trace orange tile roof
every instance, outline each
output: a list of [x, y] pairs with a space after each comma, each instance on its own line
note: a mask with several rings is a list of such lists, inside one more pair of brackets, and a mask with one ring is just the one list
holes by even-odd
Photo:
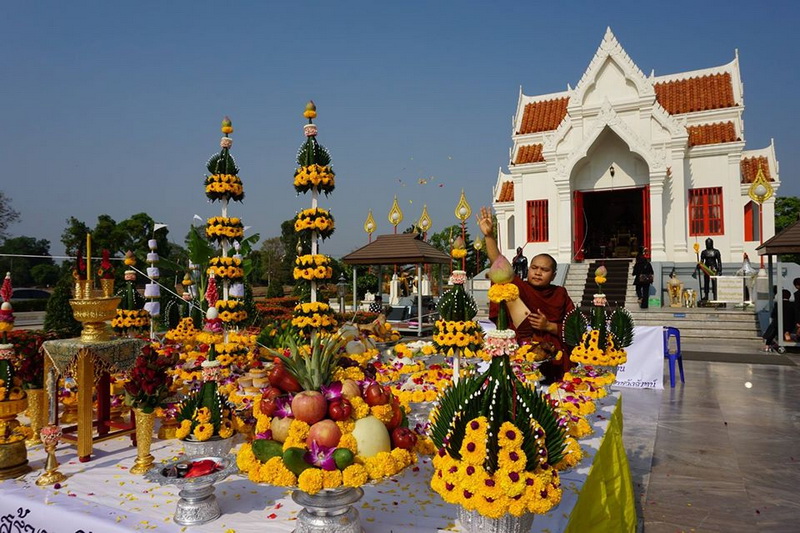
[[731, 120], [730, 122], [707, 124], [687, 127], [689, 135], [689, 146], [705, 145], [741, 141], [736, 135], [735, 125]]
[[500, 192], [496, 202], [508, 202], [514, 200], [514, 185], [512, 181], [507, 181], [502, 184]]
[[764, 176], [767, 181], [774, 181], [774, 180], [770, 173], [768, 158], [764, 156], [756, 156], [756, 157], [743, 158], [740, 164], [741, 172], [741, 183], [752, 183], [755, 179], [760, 165], [762, 167]]
[[521, 127], [517, 134], [525, 134], [555, 130], [565, 117], [567, 113], [567, 109], [569, 98], [565, 97], [550, 100], [526, 104], [524, 110]]
[[654, 85], [657, 101], [669, 114], [678, 114], [730, 107], [736, 106], [733, 94], [733, 87], [730, 73], [723, 73], [659, 83]]
[[530, 145], [525, 145], [520, 147], [513, 165], [540, 162], [546, 161], [545, 160], [542, 153], [543, 144], [534, 144]]

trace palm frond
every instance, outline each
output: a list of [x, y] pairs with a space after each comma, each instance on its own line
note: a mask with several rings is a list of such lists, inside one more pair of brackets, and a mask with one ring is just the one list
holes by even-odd
[[[548, 454], [548, 463], [552, 465], [560, 461], [563, 456], [564, 449], [566, 445], [564, 429], [560, 427], [555, 413], [545, 398], [543, 394], [528, 386], [526, 386], [518, 390], [520, 400], [527, 409], [523, 410], [527, 413], [540, 424], [545, 432], [545, 443]], [[528, 455], [528, 467], [534, 467], [536, 463], [530, 463], [534, 456]]]
[[616, 340], [617, 348], [625, 348], [632, 344], [634, 336], [634, 321], [628, 310], [623, 308], [617, 308], [611, 315], [609, 328]]
[[574, 309], [565, 317], [563, 329], [563, 335], [565, 343], [569, 346], [577, 346], [581, 340], [583, 334], [587, 331], [588, 325], [588, 321], [584, 314], [577, 309]]

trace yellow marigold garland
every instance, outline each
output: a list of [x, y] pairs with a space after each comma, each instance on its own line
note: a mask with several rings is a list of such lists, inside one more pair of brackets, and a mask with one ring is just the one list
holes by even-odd
[[519, 298], [519, 290], [517, 286], [512, 283], [497, 283], [499, 284], [494, 284], [489, 288], [488, 295], [489, 300], [494, 303], [499, 303], [503, 301], [512, 301]]
[[240, 219], [235, 217], [223, 217], [212, 217], [207, 220], [206, 235], [209, 239], [214, 241], [229, 240], [234, 240], [241, 239], [244, 234], [244, 228]]
[[296, 169], [294, 177], [294, 186], [297, 192], [304, 193], [316, 187], [318, 191], [328, 193], [332, 192], [335, 187], [335, 174], [330, 166], [324, 166], [313, 164]]
[[242, 259], [231, 257], [213, 257], [209, 262], [209, 266], [206, 271], [207, 274], [212, 274], [219, 280], [240, 281], [244, 276], [244, 270], [242, 267]]
[[205, 177], [205, 192], [207, 197], [212, 201], [219, 200], [232, 200], [241, 202], [244, 198], [243, 188], [241, 179], [237, 175], [227, 174], [214, 174]]

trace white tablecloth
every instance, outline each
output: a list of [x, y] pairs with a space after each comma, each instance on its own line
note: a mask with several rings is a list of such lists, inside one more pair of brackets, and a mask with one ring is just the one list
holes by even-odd
[[[129, 531], [235, 533], [291, 532], [299, 508], [291, 499], [286, 489], [254, 484], [238, 474], [217, 484], [215, 493], [223, 513], [219, 519], [201, 526], [181, 527], [172, 522], [178, 491], [170, 486], [158, 486], [128, 472], [134, 461], [135, 451], [128, 438], [120, 438], [95, 445], [93, 460], [87, 463], [78, 462], [75, 447], [63, 444], [57, 450], [61, 472], [69, 476], [59, 489], [48, 487], [40, 488], [34, 484], [44, 465], [44, 454], [41, 446], [29, 451], [29, 458], [34, 471], [20, 479], [0, 482], [0, 529], [16, 520], [24, 527], [5, 530], [12, 532], [23, 531], [55, 533], [120, 533]], [[428, 533], [460, 530], [456, 520], [457, 508], [444, 502], [428, 485], [433, 470], [429, 458], [422, 458], [418, 464], [395, 478], [374, 486], [365, 487], [365, 497], [356, 505], [366, 533]], [[547, 515], [536, 517], [532, 531], [553, 533], [564, 530], [608, 425], [608, 420], [621, 393], [616, 392], [599, 402], [597, 412], [589, 417], [595, 432], [592, 437], [580, 441], [586, 457], [578, 468], [562, 475], [563, 497], [559, 506]], [[175, 457], [179, 449], [175, 441], [154, 441], [152, 452], [158, 462]], [[34, 529], [23, 529], [28, 524]]]

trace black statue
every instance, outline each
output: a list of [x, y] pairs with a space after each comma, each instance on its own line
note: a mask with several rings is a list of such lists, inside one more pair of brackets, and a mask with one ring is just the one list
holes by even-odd
[[[706, 249], [701, 252], [700, 257], [701, 263], [716, 275], [720, 275], [722, 270], [721, 256], [720, 251], [713, 247], [713, 241], [710, 237], [705, 240]], [[710, 281], [713, 294], [713, 300], [717, 300], [717, 281], [704, 271], [703, 274], [703, 293], [702, 300], [709, 300], [709, 283]]]
[[523, 250], [520, 246], [517, 249], [517, 255], [513, 258], [512, 262], [512, 266], [515, 274], [523, 280], [527, 279], [528, 264], [528, 260], [523, 254]]

